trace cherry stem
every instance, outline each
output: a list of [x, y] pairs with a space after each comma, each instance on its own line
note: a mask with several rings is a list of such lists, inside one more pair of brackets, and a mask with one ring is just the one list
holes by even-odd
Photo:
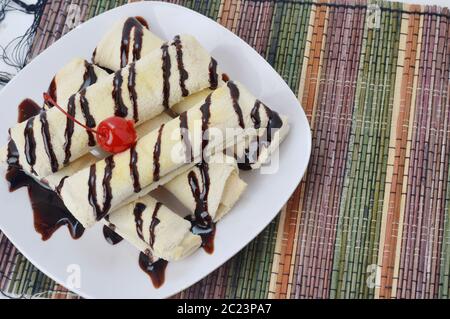
[[87, 130], [92, 132], [96, 134], [98, 134], [99, 133], [95, 130], [83, 124], [77, 120], [71, 115], [66, 112], [62, 107], [58, 105], [50, 95], [46, 92], [43, 93], [44, 101], [46, 103], [48, 103], [54, 106], [58, 109], [63, 113], [70, 119], [79, 125], [83, 127]]

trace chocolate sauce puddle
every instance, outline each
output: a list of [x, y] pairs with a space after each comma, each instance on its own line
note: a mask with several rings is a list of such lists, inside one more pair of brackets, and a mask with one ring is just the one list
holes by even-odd
[[[35, 229], [41, 236], [42, 240], [48, 240], [57, 229], [66, 224], [73, 239], [76, 239], [81, 237], [84, 232], [84, 228], [72, 215], [67, 209], [57, 193], [41, 185], [33, 178], [25, 173], [22, 169], [19, 163], [19, 154], [14, 142], [11, 138], [8, 144], [7, 160], [8, 168], [6, 178], [9, 184], [9, 190], [12, 192], [22, 187], [27, 187], [29, 196], [33, 211]], [[34, 101], [28, 99], [19, 104], [18, 110], [19, 116], [18, 122], [23, 122], [34, 116], [39, 114], [41, 110]]]

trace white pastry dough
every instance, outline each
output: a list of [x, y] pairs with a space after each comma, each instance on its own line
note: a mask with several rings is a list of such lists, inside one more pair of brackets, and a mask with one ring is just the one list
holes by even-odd
[[[129, 18], [125, 18], [115, 23], [108, 33], [101, 39], [96, 48], [93, 57], [94, 63], [114, 71], [121, 69], [122, 53], [121, 47], [122, 45], [123, 33], [126, 32], [125, 36], [129, 36], [128, 54], [125, 60], [129, 63], [133, 62], [133, 47], [137, 46], [141, 58], [145, 56], [154, 50], [160, 48], [164, 41], [151, 32], [135, 18], [131, 17]], [[135, 33], [136, 25], [139, 29], [138, 32], [142, 32], [142, 40], [140, 45], [136, 44]], [[130, 27], [128, 31], [126, 27]]]

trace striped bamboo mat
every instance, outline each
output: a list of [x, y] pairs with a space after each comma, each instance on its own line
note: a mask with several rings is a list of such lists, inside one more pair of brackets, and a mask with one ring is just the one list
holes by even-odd
[[[449, 81], [450, 73], [450, 13], [448, 9], [381, 2], [349, 1], [326, 2], [215, 0], [187, 0], [176, 2], [208, 16], [230, 29], [254, 47], [283, 77], [297, 95], [305, 110], [312, 128], [313, 146], [310, 164], [305, 177], [279, 216], [252, 242], [235, 257], [203, 280], [176, 296], [190, 298], [242, 298], [449, 298], [450, 248], [450, 216], [448, 210], [450, 203], [450, 129]], [[9, 295], [73, 298], [77, 297], [52, 281], [34, 267], [0, 234], [0, 290]], [[80, 10], [83, 21], [111, 8], [124, 4], [126, 0], [48, 0], [30, 54], [31, 59], [71, 28], [71, 10]]]

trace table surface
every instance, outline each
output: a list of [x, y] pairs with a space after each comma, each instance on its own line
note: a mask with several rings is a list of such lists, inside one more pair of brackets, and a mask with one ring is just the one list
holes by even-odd
[[[369, 27], [365, 22], [366, 8], [348, 6], [346, 0], [336, 0], [333, 4], [301, 3], [290, 1], [174, 0], [214, 19], [240, 36], [258, 51], [283, 77], [297, 95], [311, 124], [313, 146], [310, 165], [303, 180], [278, 217], [255, 240], [223, 266], [201, 281], [174, 297], [201, 298], [443, 298], [450, 297], [450, 146], [448, 142], [450, 135], [450, 60], [450, 15], [447, 9], [378, 2], [382, 7], [379, 27]], [[20, 294], [65, 298], [77, 297], [47, 278], [30, 264], [0, 232], [0, 291], [9, 296]], [[63, 22], [53, 23], [43, 17], [33, 42], [31, 58], [56, 40], [53, 30], [68, 31]], [[75, 2], [83, 8], [83, 20], [127, 1], [54, 0], [47, 3], [47, 9], [60, 2], [62, 10], [67, 10], [68, 4]], [[0, 27], [0, 35], [25, 27], [25, 20], [15, 19], [11, 11]], [[434, 4], [446, 5], [447, 0], [434, 0]], [[429, 5], [429, 1], [410, 1]]]

